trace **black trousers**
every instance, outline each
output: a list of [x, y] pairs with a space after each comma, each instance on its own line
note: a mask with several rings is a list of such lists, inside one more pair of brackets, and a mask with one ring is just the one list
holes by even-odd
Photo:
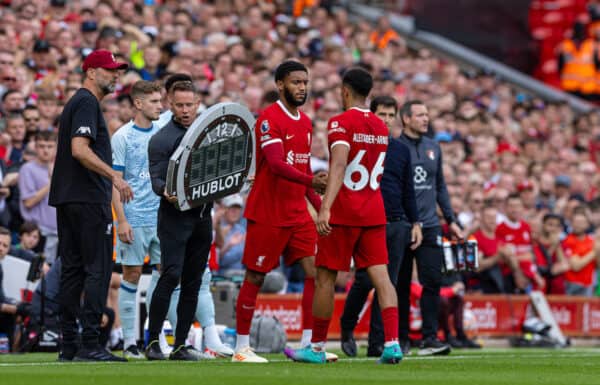
[[57, 217], [59, 244], [59, 254], [62, 260], [60, 287], [60, 323], [63, 341], [64, 345], [76, 345], [78, 332], [76, 319], [79, 318], [82, 328], [81, 341], [83, 345], [90, 347], [97, 345], [99, 341], [101, 316], [106, 303], [112, 268], [112, 244], [113, 234], [111, 209], [109, 205], [78, 203], [57, 206]]
[[171, 295], [174, 289], [180, 284], [180, 296], [177, 308], [177, 315], [178, 319], [175, 331], [175, 345], [178, 346], [185, 343], [195, 313], [202, 276], [208, 260], [212, 239], [212, 220], [209, 214], [207, 218], [202, 218], [197, 210], [181, 212], [162, 200], [158, 216], [158, 224], [157, 228], [161, 251], [161, 274], [151, 300], [149, 319], [149, 336], [151, 341], [157, 339], [168, 311]]
[[[405, 222], [397, 221], [386, 224], [386, 241], [389, 261], [388, 266], [388, 271], [392, 285], [397, 286], [401, 264], [410, 245], [411, 241], [410, 237], [411, 225]], [[365, 268], [357, 271], [355, 275], [355, 279], [346, 299], [344, 310], [340, 320], [342, 330], [347, 331], [352, 331], [356, 326], [359, 315], [373, 286]], [[372, 303], [369, 334], [369, 347], [382, 346], [384, 342], [384, 336], [382, 319], [379, 305], [376, 295]]]
[[14, 342], [14, 338], [16, 323], [16, 315], [12, 314], [4, 313], [0, 313], [0, 334], [6, 334], [9, 342], [9, 350], [11, 351]]

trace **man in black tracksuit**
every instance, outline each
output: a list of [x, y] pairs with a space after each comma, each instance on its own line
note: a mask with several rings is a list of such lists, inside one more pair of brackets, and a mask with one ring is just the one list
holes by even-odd
[[[422, 238], [420, 224], [418, 218], [409, 148], [394, 138], [390, 138], [384, 165], [384, 170], [380, 184], [387, 218], [386, 231], [386, 240], [389, 259], [388, 270], [392, 284], [397, 285], [400, 267], [403, 257], [410, 246], [413, 250], [419, 246]], [[353, 335], [353, 331], [357, 324], [359, 315], [370, 292], [373, 287], [366, 270], [358, 270], [355, 275], [355, 279], [346, 299], [344, 311], [340, 319], [342, 332], [341, 345], [343, 351], [350, 356], [356, 356], [357, 348]], [[369, 344], [367, 356], [378, 357], [383, 352], [384, 338], [381, 314], [377, 300], [373, 300], [372, 305], [369, 333]], [[370, 110], [382, 119], [391, 132], [395, 122], [398, 111], [396, 100], [389, 96], [378, 96], [373, 99], [370, 106]]]
[[177, 309], [177, 323], [175, 331], [174, 349], [169, 358], [173, 360], [195, 361], [199, 357], [184, 345], [195, 313], [203, 273], [207, 264], [212, 238], [211, 203], [186, 211], [179, 211], [174, 205], [177, 201], [177, 197], [168, 195], [166, 191], [166, 176], [170, 157], [178, 147], [188, 128], [195, 120], [199, 102], [198, 93], [190, 81], [180, 81], [173, 84], [168, 91], [173, 116], [172, 120], [151, 138], [148, 146], [150, 175], [153, 191], [162, 197], [159, 208], [157, 229], [161, 252], [161, 273], [151, 300], [149, 319], [149, 344], [146, 350], [146, 357], [150, 360], [160, 360], [165, 359], [159, 347], [158, 337], [168, 310], [172, 292], [180, 283], [180, 297]]
[[408, 340], [409, 326], [410, 292], [413, 258], [416, 259], [418, 278], [423, 287], [423, 293], [420, 301], [420, 305], [423, 322], [422, 327], [423, 340], [418, 355], [445, 354], [450, 353], [450, 347], [437, 339], [438, 315], [440, 299], [439, 295], [442, 277], [441, 271], [443, 255], [441, 247], [441, 228], [436, 211], [436, 205], [440, 207], [451, 234], [457, 238], [463, 238], [462, 230], [456, 222], [443, 175], [441, 149], [435, 141], [426, 136], [429, 120], [427, 108], [421, 101], [407, 101], [401, 108], [400, 115], [404, 128], [399, 140], [409, 148], [413, 170], [413, 175], [419, 218], [423, 225], [423, 242], [417, 249], [408, 253], [402, 262], [397, 287], [399, 307], [399, 337], [402, 342]]

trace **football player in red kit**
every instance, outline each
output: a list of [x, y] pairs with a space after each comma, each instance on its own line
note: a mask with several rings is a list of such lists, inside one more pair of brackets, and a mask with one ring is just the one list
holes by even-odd
[[232, 362], [263, 363], [268, 361], [252, 352], [249, 342], [249, 334], [258, 292], [264, 281], [265, 275], [279, 265], [279, 258], [283, 255], [286, 264], [300, 263], [305, 272], [304, 290], [302, 303], [303, 315], [303, 343], [309, 345], [312, 331], [312, 307], [316, 269], [314, 264], [317, 236], [315, 225], [308, 211], [306, 199], [318, 210], [322, 201], [315, 191], [323, 192], [327, 181], [327, 173], [320, 173], [313, 176], [310, 167], [310, 153], [312, 130], [311, 120], [298, 109], [307, 99], [308, 71], [304, 65], [295, 61], [285, 61], [278, 66], [275, 73], [275, 79], [280, 99], [263, 111], [256, 121], [255, 132], [257, 141], [256, 156], [256, 172], [254, 182], [248, 197], [245, 213], [248, 223], [243, 262], [246, 268], [245, 278], [239, 293], [236, 308], [237, 336], [235, 353]]
[[366, 104], [366, 99], [373, 85], [373, 79], [365, 69], [353, 68], [344, 73], [341, 90], [345, 112], [330, 119], [328, 126], [328, 135], [330, 150], [330, 173], [326, 190], [317, 220], [317, 229], [320, 234], [316, 262], [317, 274], [313, 308], [313, 334], [310, 346], [296, 350], [286, 349], [285, 354], [294, 361], [314, 363], [326, 363], [325, 344], [334, 304], [334, 287], [338, 271], [349, 271], [353, 257], [356, 269], [366, 269], [377, 292], [383, 320], [385, 338], [384, 351], [380, 359], [381, 363], [398, 363], [403, 357], [398, 341], [398, 310], [396, 292], [387, 272], [386, 223], [383, 200], [380, 190], [380, 183], [389, 137], [388, 129], [382, 121], [370, 111]]

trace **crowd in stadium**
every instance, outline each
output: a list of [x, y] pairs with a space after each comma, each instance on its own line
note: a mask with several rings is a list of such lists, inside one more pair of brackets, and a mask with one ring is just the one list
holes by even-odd
[[[56, 217], [47, 197], [58, 121], [63, 105], [82, 84], [81, 61], [92, 49], [103, 48], [113, 52], [117, 60], [129, 63], [131, 68], [121, 77], [117, 92], [104, 100], [101, 108], [112, 132], [131, 119], [134, 113], [127, 92], [138, 79], [162, 81], [169, 73], [188, 73], [201, 91], [204, 107], [223, 101], [241, 102], [256, 114], [278, 97], [273, 81], [273, 69], [286, 58], [296, 57], [310, 68], [310, 97], [302, 109], [314, 122], [311, 166], [314, 172], [328, 168], [327, 120], [343, 110], [338, 90], [343, 69], [359, 64], [371, 72], [376, 80], [371, 96], [390, 95], [401, 105], [411, 99], [422, 100], [428, 106], [431, 136], [442, 145], [444, 160], [444, 175], [457, 217], [466, 234], [474, 233], [480, 245], [481, 272], [468, 274], [446, 283], [450, 286], [462, 281], [456, 292], [521, 293], [537, 288], [553, 294], [600, 295], [596, 266], [600, 251], [600, 114], [577, 115], [566, 103], [551, 103], [521, 92], [491, 73], [467, 71], [425, 49], [411, 50], [404, 39], [393, 31], [386, 16], [373, 25], [365, 20], [351, 20], [342, 7], [331, 13], [332, 2], [323, 1], [321, 6], [293, 7], [286, 1], [175, 1], [89, 0], [11, 1], [0, 6], [0, 155], [1, 159], [0, 224], [12, 231], [11, 255], [45, 250], [50, 264], [56, 256]], [[218, 274], [234, 275], [243, 270], [241, 260], [245, 235], [244, 196], [236, 196], [215, 207], [213, 218], [216, 230]], [[285, 270], [288, 291], [301, 291], [302, 272], [293, 267]], [[338, 278], [338, 291], [346, 291], [352, 279], [351, 274]], [[391, 129], [392, 136], [399, 137], [402, 127], [399, 118]]]

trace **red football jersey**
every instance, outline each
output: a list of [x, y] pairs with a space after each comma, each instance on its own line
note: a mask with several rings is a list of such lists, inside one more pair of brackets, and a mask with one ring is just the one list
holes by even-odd
[[498, 251], [498, 237], [490, 238], [485, 235], [482, 230], [479, 230], [472, 235], [476, 238], [478, 243], [478, 247], [484, 258], [488, 258], [496, 255]]
[[388, 130], [382, 120], [368, 110], [361, 109], [354, 107], [341, 114], [330, 119], [328, 126], [328, 137], [330, 149], [337, 145], [347, 145], [350, 150], [343, 184], [332, 206], [330, 224], [353, 226], [372, 226], [385, 224], [386, 220], [382, 196], [380, 190], [380, 184], [388, 141]]
[[[516, 256], [520, 256], [526, 254], [531, 254], [533, 259], [533, 247], [530, 225], [524, 221], [520, 221], [519, 223], [511, 223], [508, 219], [497, 226], [496, 235], [500, 246], [509, 245], [513, 250]], [[503, 272], [505, 275], [510, 273], [510, 269], [507, 265], [503, 265]], [[530, 269], [529, 265], [525, 264], [526, 271]], [[520, 263], [522, 266], [525, 261], [521, 261]], [[525, 271], [523, 272], [526, 274], [529, 272]]]
[[267, 223], [277, 226], [289, 226], [304, 223], [311, 220], [307, 207], [305, 196], [308, 189], [305, 185], [291, 181], [273, 174], [267, 162], [262, 149], [275, 143], [282, 143], [284, 150], [284, 161], [304, 174], [310, 174], [310, 151], [312, 136], [312, 124], [310, 119], [303, 113], [299, 111], [297, 116], [292, 115], [279, 100], [264, 110], [258, 118], [255, 125], [256, 149], [256, 170], [254, 183], [248, 197], [245, 213], [245, 217], [259, 223]]

